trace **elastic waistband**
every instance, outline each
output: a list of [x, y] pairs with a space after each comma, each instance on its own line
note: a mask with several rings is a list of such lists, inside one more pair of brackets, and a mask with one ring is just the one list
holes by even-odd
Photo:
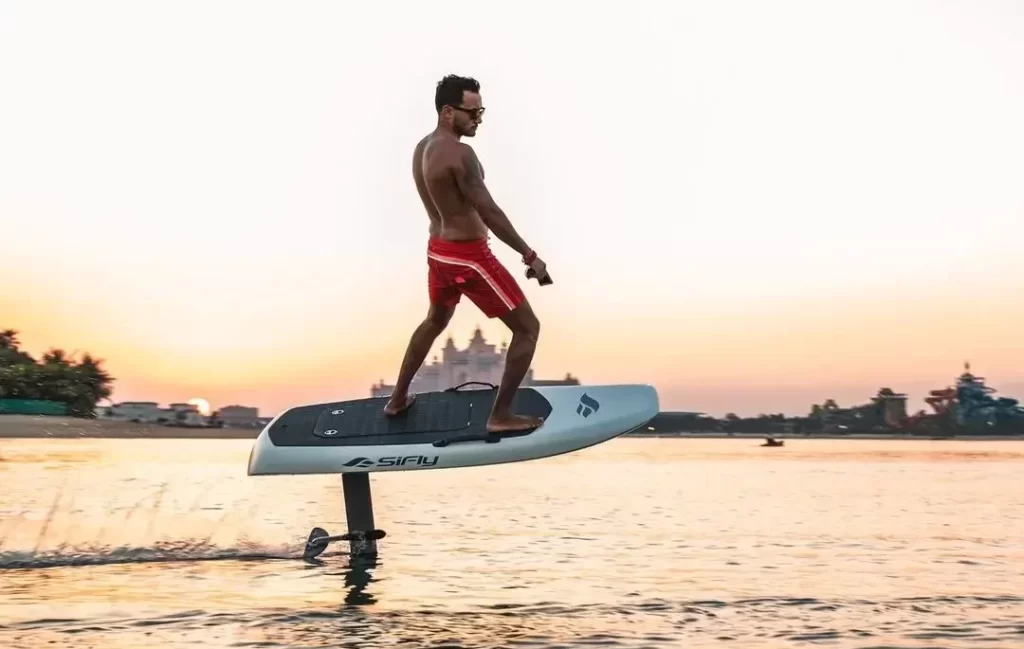
[[468, 240], [448, 240], [435, 236], [431, 236], [428, 243], [428, 250], [438, 252], [445, 252], [457, 254], [461, 252], [475, 252], [489, 249], [488, 237], [484, 237]]

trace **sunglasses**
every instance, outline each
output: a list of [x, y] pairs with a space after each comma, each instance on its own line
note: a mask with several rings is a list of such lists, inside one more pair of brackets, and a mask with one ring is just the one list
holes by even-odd
[[486, 109], [484, 107], [474, 108], [467, 108], [459, 106], [451, 106], [453, 110], [457, 110], [465, 113], [472, 119], [477, 119], [480, 117], [482, 117]]

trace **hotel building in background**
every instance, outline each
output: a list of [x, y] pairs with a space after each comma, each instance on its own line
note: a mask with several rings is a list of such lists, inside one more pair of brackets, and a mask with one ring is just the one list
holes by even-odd
[[[499, 348], [485, 340], [479, 327], [477, 327], [466, 349], [458, 349], [450, 335], [441, 351], [441, 359], [435, 355], [430, 363], [425, 363], [415, 375], [410, 387], [410, 392], [419, 393], [444, 390], [469, 381], [477, 381], [500, 385], [508, 345], [504, 342]], [[567, 373], [564, 379], [536, 380], [531, 367], [524, 378], [521, 386], [580, 385], [579, 380]], [[392, 394], [395, 386], [386, 384], [382, 380], [371, 386], [371, 397], [386, 397]]]

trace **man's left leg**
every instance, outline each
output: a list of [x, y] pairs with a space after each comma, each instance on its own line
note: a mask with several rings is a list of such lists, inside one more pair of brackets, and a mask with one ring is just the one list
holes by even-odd
[[414, 399], [408, 392], [413, 377], [422, 364], [437, 338], [447, 326], [455, 310], [455, 305], [432, 303], [429, 308], [427, 316], [415, 330], [411, 337], [403, 360], [394, 391], [384, 409], [385, 415], [392, 416], [404, 411], [411, 405]]

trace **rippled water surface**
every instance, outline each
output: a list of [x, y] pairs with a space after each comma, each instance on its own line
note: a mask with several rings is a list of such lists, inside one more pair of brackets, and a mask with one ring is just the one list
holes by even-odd
[[404, 645], [414, 647], [792, 647], [796, 646], [1024, 648], [1024, 442], [790, 440], [784, 448], [759, 448], [759, 440], [622, 439], [561, 458], [493, 467], [372, 475], [376, 523], [387, 532], [376, 563], [350, 562], [345, 544], [333, 544], [316, 564], [300, 559], [305, 538], [315, 525], [336, 534], [346, 531], [340, 480], [337, 476], [246, 477], [249, 440], [0, 440], [0, 647], [355, 647]]

